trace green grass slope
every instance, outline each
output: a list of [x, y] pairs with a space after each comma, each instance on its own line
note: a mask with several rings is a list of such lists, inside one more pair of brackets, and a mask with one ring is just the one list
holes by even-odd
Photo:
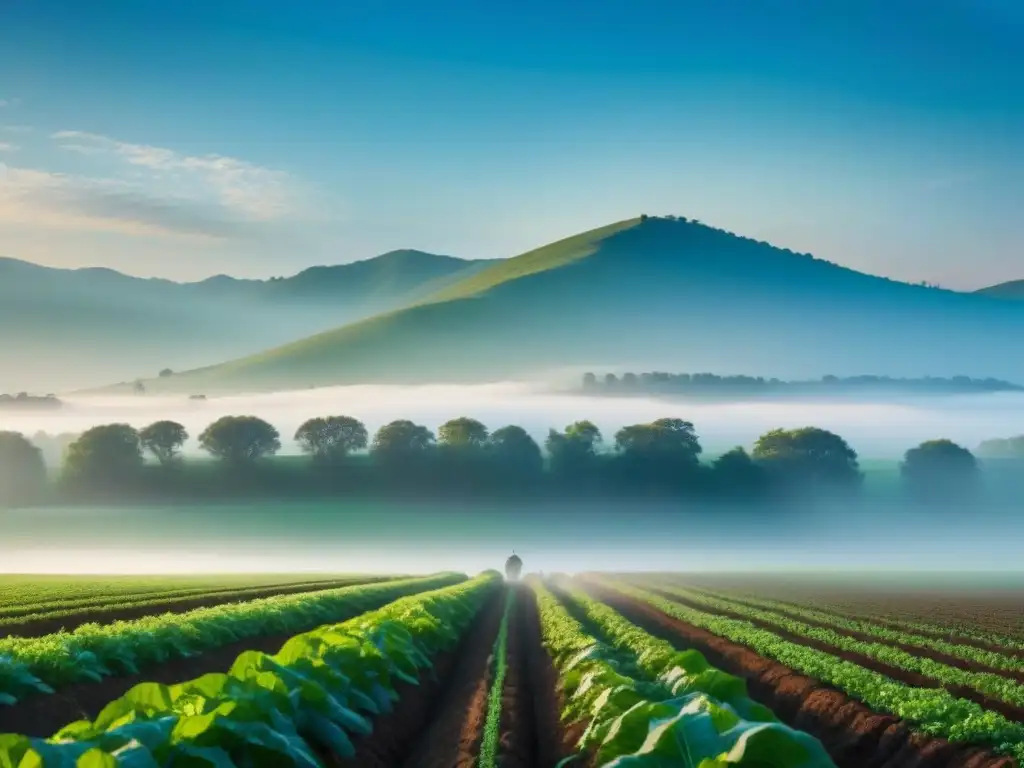
[[182, 369], [258, 351], [267, 347], [409, 304], [489, 267], [492, 261], [471, 261], [404, 249], [350, 264], [310, 268], [290, 277], [261, 280], [242, 280], [223, 275], [193, 283], [137, 278], [106, 269], [54, 269], [11, 259], [0, 259], [0, 392], [25, 390], [49, 392], [100, 384], [115, 379], [156, 373], [163, 368]]
[[566, 239], [491, 266], [407, 307], [252, 355], [152, 383], [155, 389], [210, 393], [362, 383], [461, 382], [530, 377], [561, 367], [592, 366], [601, 370], [711, 370], [722, 374], [756, 372], [783, 378], [872, 373], [896, 376], [949, 376], [963, 374], [1021, 379], [1024, 362], [1004, 353], [1024, 329], [1024, 310], [1011, 302], [889, 281], [683, 219], [646, 218], [623, 221]]

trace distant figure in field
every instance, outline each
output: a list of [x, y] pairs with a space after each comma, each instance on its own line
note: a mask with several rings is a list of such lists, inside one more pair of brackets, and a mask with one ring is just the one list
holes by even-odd
[[512, 555], [507, 560], [505, 566], [506, 578], [509, 580], [518, 580], [520, 576], [522, 568], [522, 561], [513, 551]]

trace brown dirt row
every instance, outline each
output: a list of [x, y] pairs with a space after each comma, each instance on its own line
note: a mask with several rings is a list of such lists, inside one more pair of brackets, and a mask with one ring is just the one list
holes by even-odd
[[[880, 637], [861, 631], [837, 627], [826, 622], [811, 619], [779, 607], [769, 609], [754, 605], [744, 599], [730, 597], [736, 602], [761, 610], [766, 610], [815, 627], [828, 630], [863, 641], [889, 645], [921, 657], [928, 658], [967, 671], [994, 674], [1024, 683], [1024, 671], [1011, 670], [989, 666], [982, 663], [954, 656], [929, 647]], [[913, 631], [902, 627], [900, 631], [909, 632]], [[673, 596], [675, 600], [681, 599]]]
[[949, 684], [928, 676], [887, 664], [879, 660], [863, 654], [837, 648], [831, 644], [788, 631], [769, 622], [747, 616], [741, 613], [719, 608], [712, 608], [679, 597], [672, 593], [656, 589], [648, 590], [666, 599], [688, 607], [721, 616], [744, 621], [771, 632], [788, 641], [816, 649], [871, 670], [903, 683], [922, 688], [943, 688], [955, 696], [972, 701], [985, 708], [999, 713], [1009, 719], [1024, 722], [1024, 708], [1001, 700], [969, 687]]
[[210, 593], [191, 599], [164, 604], [131, 607], [110, 611], [97, 612], [95, 608], [56, 618], [9, 624], [0, 626], [0, 638], [16, 636], [25, 637], [39, 637], [64, 630], [71, 631], [87, 623], [109, 624], [119, 620], [131, 620], [167, 613], [179, 614], [196, 609], [236, 602], [244, 602], [273, 596], [317, 591], [348, 586], [355, 586], [365, 582], [353, 580], [322, 584], [285, 585], [263, 589], [244, 596], [227, 596]]
[[[483, 610], [480, 617], [467, 635], [455, 660], [454, 668], [440, 695], [435, 695], [423, 711], [431, 720], [416, 738], [405, 760], [385, 762], [358, 762], [359, 766], [400, 765], [404, 768], [473, 768], [478, 757], [487, 716], [488, 700], [494, 668], [493, 650], [503, 614], [505, 596], [503, 591], [497, 594]], [[405, 744], [389, 744], [392, 748], [409, 747]]]
[[507, 652], [508, 670], [503, 693], [499, 761], [501, 768], [554, 768], [559, 761], [573, 752], [572, 746], [566, 742], [571, 736], [561, 724], [559, 694], [550, 657], [542, 644], [537, 606], [533, 591], [522, 584], [512, 587], [519, 591], [510, 621]]
[[671, 642], [681, 649], [692, 648], [699, 651], [717, 668], [746, 679], [751, 697], [769, 708], [787, 725], [809, 733], [821, 741], [839, 768], [1019, 768], [1017, 761], [1010, 757], [996, 756], [986, 749], [948, 742], [913, 731], [909, 724], [894, 716], [876, 713], [861, 703], [820, 682], [804, 676], [743, 646], [671, 617], [642, 602], [593, 582], [582, 582], [583, 587], [644, 630]]
[[350, 759], [342, 759], [325, 752], [320, 755], [328, 765], [340, 768], [433, 768], [468, 768], [475, 763], [486, 715], [490, 657], [503, 610], [503, 593], [497, 590], [482, 609], [456, 648], [434, 659], [434, 667], [420, 678], [418, 685], [403, 683], [396, 687], [400, 698], [392, 712], [373, 719], [373, 733], [356, 741], [356, 756]]

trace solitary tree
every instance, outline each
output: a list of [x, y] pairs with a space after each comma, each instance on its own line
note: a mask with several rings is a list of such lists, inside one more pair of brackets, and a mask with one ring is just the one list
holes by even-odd
[[127, 424], [108, 424], [90, 428], [81, 434], [67, 449], [64, 466], [65, 475], [76, 481], [106, 485], [128, 482], [135, 478], [143, 463], [142, 447], [139, 432]]
[[906, 452], [900, 467], [901, 477], [913, 494], [932, 499], [951, 499], [971, 495], [978, 489], [979, 469], [975, 457], [969, 450], [947, 439], [939, 439], [924, 442]]
[[215, 457], [230, 463], [238, 465], [248, 464], [275, 453], [281, 448], [278, 430], [267, 422], [255, 416], [224, 416], [209, 425], [199, 437], [200, 447]]
[[840, 436], [823, 429], [811, 427], [790, 430], [778, 429], [767, 432], [756, 441], [751, 457], [765, 468], [771, 475], [788, 483], [836, 488], [858, 488], [862, 481], [856, 453]]
[[34, 502], [41, 498], [45, 490], [47, 476], [46, 467], [41, 450], [20, 433], [8, 431], [0, 431], [0, 507], [13, 506]]
[[159, 378], [165, 378], [169, 377], [173, 375], [173, 370], [169, 368], [165, 368], [159, 371]]
[[324, 463], [336, 463], [342, 461], [351, 453], [366, 448], [368, 443], [368, 433], [363, 423], [353, 417], [345, 416], [330, 416], [309, 419], [299, 427], [295, 434], [295, 439], [305, 453], [310, 454], [316, 461]]
[[163, 465], [167, 465], [178, 459], [178, 452], [187, 440], [189, 436], [184, 426], [174, 421], [164, 420], [150, 424], [139, 432], [139, 436], [142, 447], [150, 452]]

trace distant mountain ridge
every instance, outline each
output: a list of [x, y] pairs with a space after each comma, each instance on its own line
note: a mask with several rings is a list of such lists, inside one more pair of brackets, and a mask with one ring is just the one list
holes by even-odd
[[61, 269], [0, 257], [0, 391], [49, 391], [102, 384], [113, 379], [151, 375], [163, 368], [184, 369], [264, 348], [408, 304], [489, 266], [489, 260], [476, 261], [401, 249], [370, 259], [333, 266], [312, 267], [289, 277], [265, 280], [241, 279], [221, 275], [194, 282], [180, 283], [164, 279], [135, 277], [105, 268]]
[[526, 378], [559, 368], [579, 367], [660, 370], [671, 368], [714, 370], [725, 376], [753, 369], [778, 378], [815, 378], [826, 372], [841, 376], [872, 374], [906, 378], [967, 376], [1024, 380], [1024, 360], [1010, 353], [1024, 333], [1024, 307], [984, 296], [904, 283], [870, 275], [678, 217], [640, 217], [610, 224], [487, 266], [403, 307], [256, 354], [153, 382], [156, 390], [221, 392], [362, 383], [465, 382]]

